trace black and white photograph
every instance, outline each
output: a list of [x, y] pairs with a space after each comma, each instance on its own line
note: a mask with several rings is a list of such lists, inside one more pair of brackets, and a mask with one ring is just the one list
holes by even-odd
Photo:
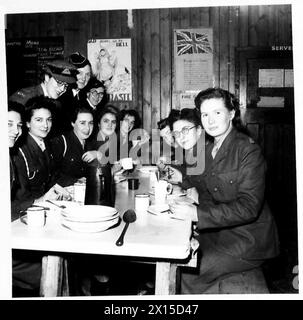
[[256, 2], [242, 0], [237, 3], [193, 1], [151, 1], [105, 4], [97, 1], [69, 6], [68, 2], [47, 6], [12, 2], [1, 7], [1, 76], [2, 109], [1, 196], [3, 203], [1, 222], [1, 240], [0, 298], [17, 300], [78, 299], [184, 299], [254, 299], [300, 299], [299, 280], [300, 215], [302, 190], [300, 186], [302, 154], [300, 143], [302, 91], [300, 87], [301, 55], [300, 5], [296, 1]]

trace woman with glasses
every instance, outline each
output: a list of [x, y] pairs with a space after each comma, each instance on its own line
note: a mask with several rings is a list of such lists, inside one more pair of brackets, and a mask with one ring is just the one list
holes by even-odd
[[69, 113], [69, 104], [62, 103], [61, 99], [65, 92], [67, 91], [68, 87], [76, 83], [77, 69], [71, 64], [63, 60], [55, 60], [47, 63], [42, 67], [39, 78], [41, 82], [37, 85], [31, 87], [20, 89], [9, 97], [9, 101], [15, 101], [25, 106], [28, 100], [34, 97], [41, 96], [50, 98], [56, 100], [53, 113], [53, 117], [55, 120], [53, 124], [51, 135], [55, 136], [62, 133], [70, 128]]
[[87, 85], [83, 90], [84, 92], [81, 98], [80, 99], [80, 105], [90, 109], [92, 111], [94, 118], [94, 130], [93, 135], [96, 135], [98, 131], [98, 119], [100, 115], [100, 113], [102, 109], [107, 103], [109, 101], [109, 97], [106, 91], [104, 84], [95, 77], [91, 77]]
[[[175, 172], [171, 178], [185, 188], [194, 187], [198, 190], [198, 205], [184, 204], [175, 204], [171, 206], [172, 213], [185, 215], [195, 222], [197, 227], [197, 238], [200, 244], [201, 259], [198, 273], [182, 273], [181, 286], [181, 292], [185, 294], [196, 294], [203, 293], [219, 279], [233, 273], [241, 272], [259, 267], [266, 259], [274, 257], [279, 253], [276, 225], [264, 198], [266, 164], [260, 148], [245, 132], [241, 123], [238, 103], [233, 95], [225, 90], [217, 88], [210, 88], [199, 93], [195, 99], [196, 110], [200, 115], [203, 128], [210, 139], [201, 155], [205, 161], [205, 167], [202, 173], [188, 176]], [[184, 148], [191, 146], [196, 140], [195, 124], [171, 120], [171, 127], [175, 133], [177, 142]]]

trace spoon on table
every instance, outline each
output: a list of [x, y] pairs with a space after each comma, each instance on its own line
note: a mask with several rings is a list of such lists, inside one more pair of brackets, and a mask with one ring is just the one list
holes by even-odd
[[60, 209], [64, 209], [67, 207], [63, 205], [58, 205], [58, 204], [51, 202], [53, 201], [47, 200], [46, 201], [60, 208]]
[[136, 214], [134, 210], [130, 209], [126, 211], [123, 216], [123, 220], [125, 223], [124, 229], [123, 230], [120, 236], [116, 242], [117, 247], [118, 246], [122, 246], [124, 241], [124, 236], [130, 223], [134, 222], [136, 219]]

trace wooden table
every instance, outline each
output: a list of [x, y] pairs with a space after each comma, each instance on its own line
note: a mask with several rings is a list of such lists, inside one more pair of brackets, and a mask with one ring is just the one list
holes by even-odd
[[[156, 264], [156, 281], [155, 294], [160, 295], [175, 294], [176, 282], [176, 269], [178, 264], [184, 262], [190, 255], [191, 221], [166, 218], [148, 214], [144, 224], [137, 221], [129, 225], [124, 241], [124, 245], [120, 247], [114, 245], [125, 225], [122, 221], [119, 226], [99, 233], [80, 233], [69, 230], [62, 226], [58, 218], [58, 212], [52, 216], [53, 212], [49, 211], [45, 228], [32, 230], [18, 219], [12, 223], [12, 249], [37, 250], [45, 252], [42, 264], [42, 273], [40, 291], [40, 296], [56, 296], [62, 294], [62, 282], [64, 261], [60, 253], [78, 253], [121, 256], [137, 259], [143, 258]], [[138, 190], [128, 190], [127, 180], [116, 184], [116, 202], [115, 206], [122, 217], [125, 210], [129, 208], [134, 208], [134, 200], [135, 194], [143, 192], [147, 193], [150, 187], [148, 174], [139, 173], [140, 185]], [[65, 296], [69, 292], [65, 290]]]

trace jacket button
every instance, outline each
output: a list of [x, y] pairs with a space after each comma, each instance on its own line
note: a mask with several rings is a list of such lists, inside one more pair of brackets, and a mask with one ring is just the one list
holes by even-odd
[[217, 190], [218, 192], [218, 188], [216, 186], [213, 190], [216, 192]]
[[211, 176], [215, 176], [215, 173], [213, 172], [212, 171]]
[[233, 180], [230, 180], [230, 184], [233, 184]]

